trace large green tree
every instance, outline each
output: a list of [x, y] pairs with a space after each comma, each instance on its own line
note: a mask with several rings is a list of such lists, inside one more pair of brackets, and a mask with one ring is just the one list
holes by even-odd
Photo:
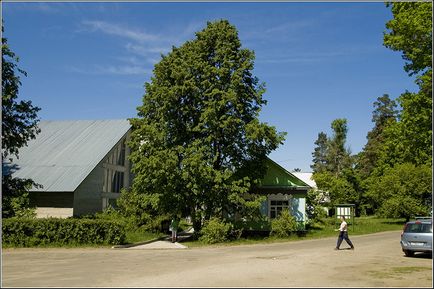
[[196, 38], [179, 47], [175, 47], [156, 64], [151, 81], [145, 84], [145, 93], [142, 104], [138, 109], [138, 117], [130, 120], [133, 127], [130, 145], [132, 149], [131, 159], [135, 176], [131, 191], [125, 193], [123, 199], [138, 199], [137, 203], [128, 205], [150, 211], [167, 213], [178, 216], [191, 216], [196, 230], [200, 229], [202, 219], [208, 220], [213, 216], [220, 217], [235, 210], [239, 213], [248, 212], [252, 205], [259, 208], [256, 198], [246, 199], [245, 195], [256, 181], [265, 174], [265, 164], [266, 156], [283, 142], [285, 134], [276, 132], [275, 128], [258, 120], [259, 112], [266, 101], [262, 98], [265, 88], [252, 73], [254, 65], [254, 51], [242, 48], [236, 28], [224, 19], [216, 22], [208, 22], [206, 28], [196, 34]]
[[2, 37], [2, 216], [5, 217], [19, 216], [28, 214], [29, 201], [28, 190], [32, 185], [36, 185], [32, 180], [13, 178], [12, 173], [14, 169], [8, 161], [11, 156], [19, 157], [18, 152], [21, 147], [27, 144], [29, 140], [34, 138], [39, 131], [38, 124], [39, 120], [36, 113], [41, 109], [33, 106], [31, 101], [18, 100], [19, 88], [21, 84], [20, 79], [20, 75], [26, 76], [26, 72], [19, 68], [17, 64], [19, 60], [7, 43], [7, 39]]
[[381, 160], [384, 167], [389, 167], [395, 164], [407, 162], [418, 164], [426, 164], [431, 165], [432, 161], [432, 2], [394, 2], [389, 4], [393, 14], [393, 19], [386, 23], [387, 30], [384, 35], [384, 45], [393, 50], [402, 52], [402, 56], [405, 61], [404, 69], [411, 75], [415, 75], [419, 91], [415, 93], [406, 91], [397, 100], [402, 109], [399, 114], [399, 121], [394, 125], [389, 127], [386, 131], [387, 137]]
[[381, 133], [382, 143], [376, 151], [377, 158], [376, 165], [371, 176], [365, 180], [366, 194], [373, 209], [378, 213], [391, 217], [410, 217], [417, 214], [428, 214], [431, 207], [432, 197], [431, 185], [432, 179], [432, 24], [432, 2], [395, 2], [386, 4], [391, 8], [394, 18], [385, 24], [388, 29], [384, 34], [384, 45], [392, 50], [402, 52], [402, 56], [405, 61], [404, 70], [415, 77], [415, 81], [419, 88], [418, 92], [405, 92], [397, 98], [397, 102], [401, 108], [397, 116], [397, 121], [393, 121], [386, 126]]

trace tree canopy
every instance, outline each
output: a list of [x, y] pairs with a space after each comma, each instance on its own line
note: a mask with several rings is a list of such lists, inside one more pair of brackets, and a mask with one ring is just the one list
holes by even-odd
[[[254, 52], [242, 47], [235, 27], [225, 20], [208, 22], [206, 28], [196, 33], [196, 38], [178, 47], [173, 47], [171, 52], [163, 56], [160, 62], [155, 65], [154, 74], [150, 82], [146, 83], [143, 103], [138, 109], [138, 117], [130, 120], [133, 128], [130, 144], [132, 150], [131, 159], [135, 176], [131, 191], [124, 194], [126, 199], [134, 196], [142, 203], [149, 203], [149, 199], [155, 200], [149, 207], [153, 210], [179, 216], [191, 216], [196, 229], [200, 229], [202, 219], [208, 220], [213, 216], [220, 217], [227, 213], [248, 211], [251, 204], [244, 197], [252, 185], [265, 174], [265, 164], [266, 156], [283, 142], [285, 133], [278, 133], [275, 128], [258, 120], [260, 109], [266, 102], [262, 97], [266, 87], [252, 74], [254, 63]], [[255, 202], [255, 198], [249, 200]]]
[[[18, 100], [19, 88], [21, 84], [20, 79], [20, 74], [26, 76], [26, 72], [18, 67], [19, 58], [15, 54], [10, 48], [6, 38], [2, 37], [2, 217], [8, 217], [28, 215], [32, 212], [28, 210], [30, 204], [29, 200], [28, 189], [33, 185], [37, 185], [30, 179], [25, 179], [13, 178], [11, 174], [14, 169], [6, 165], [7, 158], [12, 155], [19, 157], [18, 152], [21, 147], [26, 145], [29, 140], [34, 138], [39, 131], [38, 124], [39, 120], [36, 113], [41, 109], [33, 106], [31, 101]], [[2, 32], [4, 30], [2, 24]]]
[[14, 155], [18, 157], [18, 149], [27, 144], [27, 141], [34, 138], [39, 131], [37, 125], [39, 121], [37, 114], [40, 108], [33, 106], [31, 101], [18, 100], [19, 88], [21, 84], [20, 79], [20, 74], [26, 76], [26, 72], [17, 66], [19, 59], [9, 47], [7, 39], [2, 37], [2, 159], [4, 159], [9, 155]]
[[398, 115], [399, 121], [386, 129], [386, 142], [381, 160], [386, 167], [399, 163], [408, 162], [416, 164], [432, 164], [432, 2], [394, 2], [390, 4], [393, 15], [393, 19], [386, 23], [386, 27], [390, 30], [384, 33], [384, 45], [393, 50], [402, 52], [402, 56], [405, 61], [404, 69], [411, 75], [416, 75], [416, 82], [419, 88], [419, 92], [413, 93], [406, 91], [397, 99], [398, 103], [402, 108]]
[[[402, 52], [402, 56], [405, 61], [404, 70], [415, 77], [415, 81], [419, 88], [417, 92], [406, 91], [393, 101], [386, 93], [374, 102], [374, 110], [372, 114], [373, 129], [367, 133], [367, 142], [363, 149], [357, 156], [353, 156], [354, 167], [347, 167], [337, 175], [331, 166], [322, 171], [314, 173], [318, 188], [329, 191], [334, 201], [344, 198], [346, 202], [355, 202], [357, 213], [365, 212], [378, 214], [387, 217], [402, 217], [409, 218], [416, 215], [429, 214], [432, 209], [432, 51], [432, 2], [393, 2], [386, 5], [391, 8], [393, 18], [385, 24], [388, 31], [384, 32], [384, 45], [392, 50]], [[314, 156], [318, 151], [316, 147]]]
[[425, 72], [427, 68], [432, 67], [432, 2], [415, 2], [394, 2], [386, 4], [391, 7], [394, 18], [387, 22], [385, 27], [390, 30], [384, 33], [384, 45], [389, 48], [395, 51], [402, 51], [402, 56], [405, 61], [404, 69], [411, 75], [421, 72]]

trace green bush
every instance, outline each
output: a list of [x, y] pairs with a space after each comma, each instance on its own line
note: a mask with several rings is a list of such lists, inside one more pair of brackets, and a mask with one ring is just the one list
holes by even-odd
[[288, 237], [292, 232], [297, 231], [298, 226], [296, 221], [294, 217], [286, 210], [282, 211], [279, 217], [271, 221], [271, 230], [270, 234], [279, 237]]
[[199, 239], [201, 241], [208, 244], [219, 243], [223, 242], [228, 241], [232, 231], [233, 231], [233, 225], [225, 222], [218, 218], [213, 217], [208, 221], [206, 221], [201, 231], [201, 235]]
[[74, 218], [66, 219], [55, 218], [39, 219], [9, 218], [2, 220], [2, 241], [4, 245], [18, 247], [26, 247], [50, 245], [85, 244], [108, 245], [122, 244], [125, 240], [126, 233], [122, 224], [118, 222], [99, 219], [78, 219]]

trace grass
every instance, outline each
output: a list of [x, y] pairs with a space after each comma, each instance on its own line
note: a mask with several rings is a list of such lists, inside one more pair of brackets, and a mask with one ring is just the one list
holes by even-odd
[[[355, 218], [354, 222], [351, 220], [347, 220], [348, 226], [348, 231], [349, 235], [359, 235], [375, 233], [379, 232], [397, 230], [401, 230], [405, 222], [405, 218], [399, 219], [391, 219], [371, 217], [359, 217]], [[329, 218], [325, 222], [325, 223], [318, 226], [311, 228], [307, 234], [307, 237], [330, 237], [336, 235], [335, 229], [339, 228], [340, 223], [339, 219]]]
[[400, 279], [400, 276], [404, 274], [409, 274], [419, 272], [427, 271], [431, 271], [432, 269], [428, 267], [416, 267], [412, 266], [414, 267], [393, 267], [383, 271], [368, 271], [369, 274], [376, 278], [392, 278], [396, 279], [396, 278]]
[[126, 232], [126, 238], [125, 243], [128, 244], [142, 242], [154, 239], [165, 236], [167, 235], [163, 233], [155, 233], [149, 232], [142, 230], [130, 230]]
[[[273, 236], [268, 236], [264, 237], [258, 236], [251, 236], [232, 241], [210, 245], [199, 240], [187, 241], [183, 242], [183, 244], [189, 247], [218, 246], [227, 246], [271, 243], [314, 239], [330, 237], [336, 237], [337, 233], [335, 229], [339, 228], [340, 220], [333, 218], [327, 218], [324, 223], [316, 225], [310, 228], [307, 228], [307, 232], [305, 236], [297, 236], [295, 234], [285, 238], [281, 238]], [[349, 235], [360, 235], [388, 231], [401, 230], [405, 223], [405, 219], [391, 219], [371, 217], [359, 217], [355, 219], [353, 224], [351, 220], [347, 220], [349, 227]]]

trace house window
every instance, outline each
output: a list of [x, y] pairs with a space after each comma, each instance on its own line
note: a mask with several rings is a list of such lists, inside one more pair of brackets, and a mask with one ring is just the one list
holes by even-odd
[[289, 210], [289, 201], [287, 200], [271, 200], [270, 203], [270, 218], [276, 218], [281, 215], [282, 210]]

